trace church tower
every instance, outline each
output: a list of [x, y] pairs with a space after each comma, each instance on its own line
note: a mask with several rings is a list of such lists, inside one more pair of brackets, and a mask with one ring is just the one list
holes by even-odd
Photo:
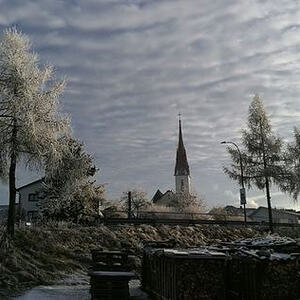
[[177, 151], [176, 159], [175, 174], [174, 172], [175, 179], [176, 193], [180, 193], [181, 192], [185, 193], [190, 194], [190, 174], [189, 167], [187, 159], [186, 151], [184, 145], [182, 136], [181, 119], [179, 114], [179, 137]]

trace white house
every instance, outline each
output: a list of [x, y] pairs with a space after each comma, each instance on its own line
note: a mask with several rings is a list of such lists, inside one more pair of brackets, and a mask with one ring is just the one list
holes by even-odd
[[[44, 193], [45, 185], [43, 179], [40, 179], [35, 181], [21, 187], [20, 186], [17, 190], [18, 195], [19, 193], [19, 197], [20, 209], [21, 217], [27, 221], [30, 221], [34, 219], [39, 215], [40, 211], [41, 200], [44, 198]], [[99, 199], [99, 210], [98, 212], [99, 216], [103, 216], [101, 211], [100, 210], [101, 206], [101, 202]]]
[[43, 195], [43, 189], [44, 187], [43, 180], [41, 179], [35, 181], [21, 187], [20, 186], [17, 190], [18, 195], [19, 193], [19, 198], [20, 210], [21, 214], [26, 220], [30, 221], [38, 216], [40, 200], [42, 199]]
[[[272, 218], [274, 223], [290, 223], [297, 224], [299, 223], [300, 215], [299, 213], [290, 211], [289, 210], [279, 209], [272, 209]], [[269, 221], [268, 208], [266, 207], [259, 207], [250, 214], [249, 215], [250, 218], [254, 221], [263, 222], [267, 222]]]
[[0, 205], [0, 225], [5, 223], [7, 219], [8, 211], [8, 207], [10, 206], [6, 205]]

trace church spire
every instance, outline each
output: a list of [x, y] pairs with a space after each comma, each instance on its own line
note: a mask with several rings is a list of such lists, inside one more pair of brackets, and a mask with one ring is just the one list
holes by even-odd
[[179, 113], [179, 137], [177, 151], [176, 159], [175, 174], [174, 173], [175, 176], [190, 175], [189, 167], [187, 159], [186, 151], [184, 145], [182, 135], [181, 120], [181, 116]]

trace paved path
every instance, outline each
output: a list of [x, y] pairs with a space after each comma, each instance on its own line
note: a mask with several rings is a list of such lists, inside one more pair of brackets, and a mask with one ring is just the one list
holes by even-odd
[[[89, 284], [79, 284], [75, 285], [62, 285], [44, 286], [40, 286], [32, 289], [19, 296], [15, 297], [11, 297], [11, 299], [24, 300], [49, 300], [53, 299], [58, 300], [90, 300], [89, 288]], [[129, 285], [130, 287], [130, 294], [134, 300], [151, 300], [140, 288], [140, 280], [132, 280]]]

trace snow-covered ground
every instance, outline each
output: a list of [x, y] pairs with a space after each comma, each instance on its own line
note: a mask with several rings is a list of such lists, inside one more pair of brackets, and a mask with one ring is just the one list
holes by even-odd
[[[79, 274], [74, 274], [68, 277], [56, 285], [46, 286], [39, 286], [27, 291], [21, 295], [13, 297], [10, 299], [23, 300], [53, 300], [51, 299], [60, 300], [89, 300], [91, 299], [89, 291], [90, 288], [89, 283], [89, 279], [86, 275], [78, 273]], [[129, 284], [131, 298], [134, 300], [147, 300], [151, 299], [140, 289], [140, 280], [131, 280]]]

